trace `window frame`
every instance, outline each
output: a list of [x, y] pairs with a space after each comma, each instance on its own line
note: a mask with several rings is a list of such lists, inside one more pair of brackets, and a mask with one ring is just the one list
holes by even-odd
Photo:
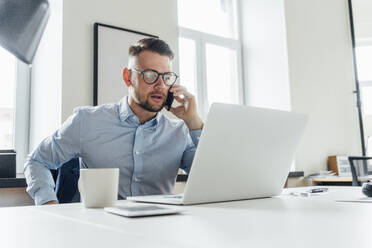
[[16, 76], [15, 89], [14, 93], [15, 95], [13, 121], [13, 146], [9, 148], [5, 149], [0, 149], [0, 151], [15, 150], [16, 152], [16, 173], [23, 173], [23, 166], [25, 162], [27, 156], [29, 152], [29, 142], [30, 108], [31, 79], [31, 67], [16, 58]]
[[239, 96], [238, 103], [241, 104], [245, 104], [245, 100], [243, 80], [242, 48], [241, 41], [237, 39], [228, 38], [186, 28], [179, 26], [179, 38], [183, 38], [193, 40], [195, 43], [195, 54], [200, 56], [195, 56], [196, 60], [196, 76], [195, 87], [197, 96], [199, 113], [205, 119], [208, 112], [208, 97], [207, 84], [206, 45], [211, 44], [235, 50], [236, 54], [237, 76], [238, 98]]

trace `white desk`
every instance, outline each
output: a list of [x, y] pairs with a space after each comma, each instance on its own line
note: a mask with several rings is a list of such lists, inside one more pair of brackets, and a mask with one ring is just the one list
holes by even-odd
[[[188, 211], [179, 215], [137, 218], [131, 219], [106, 213], [101, 209], [84, 209], [81, 204], [71, 204], [29, 207], [0, 208], [0, 247], [51, 247], [55, 248], [90, 247], [218, 247], [359, 247], [372, 247], [371, 235], [372, 231], [372, 204], [366, 203], [357, 203], [335, 202], [334, 199], [349, 197], [354, 198], [362, 196], [360, 188], [346, 187], [331, 187], [330, 193], [320, 196], [303, 197], [285, 196], [263, 199], [199, 205], [185, 207]], [[117, 203], [124, 204], [125, 200]]]

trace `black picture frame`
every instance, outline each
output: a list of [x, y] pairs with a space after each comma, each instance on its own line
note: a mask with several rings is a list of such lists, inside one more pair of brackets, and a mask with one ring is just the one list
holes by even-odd
[[[128, 49], [130, 45], [142, 38], [148, 37], [159, 38], [158, 36], [138, 31], [101, 23], [94, 23], [94, 47], [93, 70], [93, 105], [95, 106], [111, 102], [117, 102], [121, 90], [117, 89], [122, 87], [125, 92], [125, 87], [123, 83], [121, 70], [127, 65], [128, 57]], [[112, 74], [114, 75], [115, 79], [110, 78]], [[116, 60], [120, 60], [120, 64], [118, 64]], [[110, 61], [110, 63], [106, 63], [103, 61]], [[125, 93], [120, 96], [123, 97]], [[113, 72], [109, 71], [114, 70]]]

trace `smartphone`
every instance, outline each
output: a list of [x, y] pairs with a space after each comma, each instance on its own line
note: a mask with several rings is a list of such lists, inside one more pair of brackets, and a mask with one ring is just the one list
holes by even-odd
[[174, 100], [174, 96], [173, 93], [168, 91], [168, 93], [167, 98], [165, 102], [165, 106], [168, 111], [170, 111], [171, 106]]

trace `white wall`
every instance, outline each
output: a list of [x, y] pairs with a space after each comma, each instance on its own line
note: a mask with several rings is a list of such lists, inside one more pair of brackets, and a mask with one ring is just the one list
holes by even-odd
[[[157, 35], [168, 42], [173, 50], [178, 54], [177, 0], [160, 0], [156, 1], [148, 0], [78, 0], [50, 0], [52, 11], [50, 19], [39, 48], [33, 65], [31, 111], [30, 150], [36, 147], [43, 138], [49, 135], [70, 115], [76, 106], [93, 105], [93, 23], [98, 22]], [[174, 62], [174, 69], [178, 72], [178, 62], [177, 57]]]
[[61, 123], [62, 71], [62, 0], [50, 0], [51, 14], [33, 62], [31, 78], [30, 120], [30, 143], [29, 148], [31, 152], [40, 142], [44, 138], [49, 135], [57, 129]]
[[287, 31], [288, 52], [292, 110], [308, 114], [310, 118], [307, 129], [296, 155], [296, 169], [304, 170], [307, 174], [326, 169], [326, 162], [327, 156], [336, 154], [361, 155], [360, 139], [355, 99], [353, 92], [355, 83], [352, 59], [352, 47], [346, 0], [285, 0], [286, 25]]
[[241, 29], [241, 36], [243, 47], [244, 74], [246, 102], [249, 105], [261, 107], [290, 110], [290, 96], [288, 76], [288, 66], [284, 8], [284, 1], [276, 0], [242, 0], [240, 3]]
[[30, 93], [31, 87], [30, 83], [31, 79], [31, 71], [29, 65], [26, 64], [19, 60], [18, 60], [17, 64], [17, 68], [16, 101], [16, 109], [14, 118], [15, 122], [14, 129], [15, 130], [14, 137], [14, 147], [17, 153], [16, 158], [16, 173], [23, 173], [23, 167], [26, 158], [29, 151], [29, 139], [30, 105]]
[[[150, 0], [104, 0], [64, 0], [63, 9], [64, 9], [63, 20], [63, 40], [62, 95], [62, 120], [65, 120], [71, 113], [74, 107], [82, 105], [93, 105], [93, 23], [98, 22], [157, 35], [162, 39], [166, 40], [174, 51], [178, 51], [177, 0], [160, 0], [156, 1]], [[176, 59], [175, 68], [177, 70], [178, 64]]]
[[[308, 173], [326, 169], [326, 159], [328, 155], [339, 154], [360, 154], [360, 141], [354, 96], [352, 92], [354, 87], [350, 33], [347, 12], [346, 0], [242, 0], [241, 5], [242, 27], [242, 36], [244, 43], [245, 70], [244, 74], [249, 104], [259, 106], [287, 109], [291, 107], [294, 111], [306, 113], [311, 117], [308, 127], [297, 153], [296, 160], [297, 169], [303, 170]], [[52, 15], [37, 55], [35, 61], [33, 73], [31, 113], [31, 148], [38, 144], [41, 138], [52, 133], [71, 113], [75, 106], [92, 105], [93, 83], [93, 22], [100, 22], [154, 34], [168, 41], [172, 48], [177, 52], [178, 27], [177, 22], [177, 0], [135, 0], [109, 0], [105, 1], [95, 0], [63, 0], [63, 19], [58, 13], [62, 13], [61, 0], [52, 0]], [[176, 60], [175, 67], [177, 72], [178, 64]]]
[[347, 0], [241, 0], [242, 32], [244, 67], [244, 76], [247, 101], [249, 105], [272, 108], [287, 109], [308, 114], [310, 119], [304, 136], [296, 154], [296, 170], [303, 170], [307, 174], [327, 169], [327, 156], [337, 154], [360, 154], [360, 142], [355, 97], [353, 93], [355, 83], [352, 60], [352, 50], [350, 30], [348, 19]]

